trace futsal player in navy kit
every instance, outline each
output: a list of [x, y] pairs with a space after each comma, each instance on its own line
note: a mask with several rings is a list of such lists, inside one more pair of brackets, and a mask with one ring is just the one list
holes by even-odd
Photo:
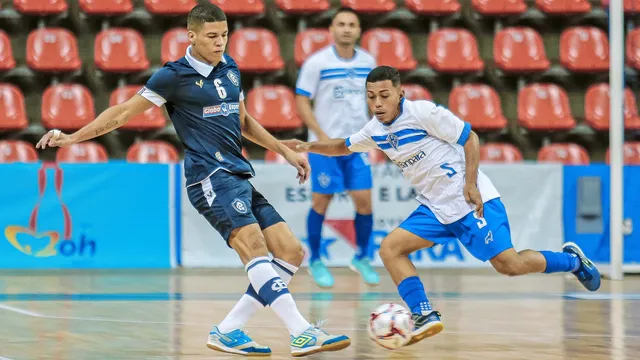
[[[339, 350], [350, 346], [350, 339], [343, 335], [333, 336], [310, 324], [299, 312], [287, 286], [305, 256], [300, 243], [277, 212], [249, 181], [255, 174], [252, 167], [242, 154], [242, 136], [264, 147], [280, 154], [296, 169], [301, 183], [308, 179], [310, 168], [305, 158], [284, 146], [246, 112], [241, 84], [241, 76], [235, 61], [224, 52], [228, 37], [228, 28], [224, 12], [214, 4], [196, 5], [189, 14], [187, 22], [191, 44], [182, 58], [166, 64], [152, 76], [145, 86], [127, 102], [108, 108], [93, 121], [75, 133], [67, 135], [56, 129], [49, 132], [38, 142], [37, 147], [66, 146], [88, 140], [109, 132], [125, 124], [129, 119], [153, 106], [165, 106], [178, 135], [185, 148], [184, 166], [189, 198], [194, 207], [204, 216], [238, 254], [244, 264], [250, 283], [247, 291], [223, 321], [211, 329], [206, 346], [215, 350], [243, 355], [267, 355], [271, 353], [270, 348], [257, 344], [241, 329], [257, 310], [269, 306], [286, 325], [291, 335], [291, 355], [302, 356], [317, 352]], [[269, 251], [273, 254], [273, 262], [268, 257]]]

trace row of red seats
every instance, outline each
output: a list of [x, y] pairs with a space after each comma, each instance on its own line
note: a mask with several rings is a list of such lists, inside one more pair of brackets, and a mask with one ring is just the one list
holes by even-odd
[[[477, 40], [471, 31], [460, 28], [446, 28], [432, 32], [427, 39], [427, 54], [428, 64], [437, 71], [451, 73], [484, 70], [485, 64], [479, 54]], [[138, 31], [127, 28], [110, 28], [97, 34], [94, 47], [94, 61], [98, 69], [107, 72], [122, 73], [143, 71], [149, 69], [150, 65], [143, 38]], [[493, 57], [497, 67], [506, 72], [534, 72], [548, 70], [551, 64], [546, 55], [542, 38], [534, 29], [525, 27], [515, 27], [502, 30], [495, 35]], [[62, 72], [80, 70], [82, 63], [75, 35], [65, 28], [42, 28], [32, 31], [28, 36], [26, 48], [27, 65], [34, 70]], [[244, 28], [233, 32], [229, 40], [228, 52], [236, 61], [243, 72], [265, 72], [283, 70], [285, 66], [276, 35], [270, 30], [258, 28]], [[570, 27], [562, 33], [560, 41], [560, 64], [571, 71], [606, 71], [609, 67], [609, 42], [605, 32], [595, 27]], [[376, 56], [378, 63], [395, 67], [402, 71], [414, 70], [418, 66], [408, 36], [401, 30], [389, 28], [374, 28], [363, 33], [361, 46]], [[332, 43], [328, 29], [310, 29], [296, 34], [294, 57], [297, 66], [317, 50]], [[161, 63], [176, 60], [184, 55], [189, 42], [186, 29], [176, 28], [165, 33], [162, 40], [161, 53]], [[626, 62], [640, 71], [640, 27], [629, 32], [626, 42]], [[16, 67], [8, 35], [0, 30], [0, 70], [6, 70]]]
[[[179, 161], [178, 151], [171, 145], [161, 141], [143, 141], [133, 144], [127, 151], [127, 161], [142, 163], [174, 163]], [[544, 146], [539, 150], [537, 160], [541, 162], [557, 162], [569, 165], [590, 164], [590, 157], [586, 150], [580, 145], [569, 143], [557, 143]], [[58, 149], [56, 155], [56, 162], [82, 163], [108, 162], [107, 150], [97, 142], [85, 142], [67, 147]], [[502, 143], [490, 143], [480, 146], [480, 160], [485, 163], [515, 163], [523, 161], [523, 156], [519, 149], [512, 144]], [[38, 161], [38, 153], [32, 144], [22, 141], [0, 141], [0, 163], [25, 162], [33, 162]], [[640, 165], [640, 142], [629, 142], [624, 144], [624, 164], [631, 164]], [[387, 162], [386, 156], [380, 150], [371, 150], [369, 154], [370, 162], [375, 164]], [[287, 163], [281, 155], [269, 150], [265, 154], [264, 160], [271, 163]], [[607, 150], [606, 162], [609, 163], [609, 150]], [[247, 152], [243, 148], [243, 154], [249, 159]]]
[[[570, 130], [577, 125], [571, 111], [567, 94], [562, 88], [554, 84], [531, 84], [520, 90], [518, 97], [518, 119], [521, 126], [530, 130]], [[43, 94], [41, 105], [42, 126], [49, 129], [76, 130], [96, 118], [93, 97], [87, 88], [78, 84], [57, 84], [47, 88]], [[448, 105], [451, 111], [472, 124], [474, 130], [499, 130], [507, 127], [507, 120], [503, 114], [500, 98], [493, 88], [484, 84], [464, 84], [453, 88], [449, 95]], [[281, 85], [253, 87], [248, 93], [246, 101], [247, 109], [265, 128], [274, 131], [292, 130], [302, 127], [303, 123], [296, 113], [294, 95], [291, 89]], [[17, 86], [0, 83], [0, 130], [22, 130], [28, 126], [24, 98]], [[585, 95], [585, 123], [595, 130], [602, 131], [609, 129], [609, 86], [606, 82], [589, 86]], [[160, 107], [154, 107], [135, 117], [121, 128], [132, 130], [151, 130], [165, 127], [166, 119]], [[634, 94], [627, 88], [624, 93], [625, 129], [640, 129], [640, 118]], [[111, 94], [109, 105], [115, 105], [126, 101], [140, 89], [141, 85], [131, 85], [115, 89]], [[433, 100], [430, 92], [422, 86], [407, 83], [404, 87], [406, 97], [411, 100]]]
[[[422, 15], [441, 15], [452, 14], [460, 11], [461, 7], [459, 0], [405, 0], [404, 5], [412, 12]], [[133, 11], [133, 0], [79, 0], [80, 9], [87, 14], [104, 15], [114, 15], [125, 14]], [[526, 0], [471, 0], [472, 7], [477, 11], [486, 15], [501, 15], [518, 14], [527, 10]], [[552, 14], [573, 14], [590, 12], [593, 8], [588, 0], [536, 0], [535, 4], [537, 8], [544, 12]], [[67, 0], [14, 0], [14, 5], [18, 11], [28, 14], [39, 15], [62, 13], [68, 9]], [[168, 15], [187, 14], [191, 8], [197, 4], [197, 0], [145, 0], [144, 4], [148, 11], [155, 14]], [[209, 0], [213, 3], [219, 5], [228, 15], [255, 15], [262, 14], [265, 10], [264, 0]], [[275, 0], [276, 5], [282, 10], [289, 13], [311, 14], [325, 11], [330, 8], [330, 0]], [[370, 13], [383, 13], [392, 11], [396, 9], [395, 0], [341, 0], [341, 5], [350, 7], [359, 12]], [[640, 12], [640, 4], [634, 0], [624, 0], [624, 6], [625, 12]], [[609, 6], [609, 0], [602, 0], [601, 5], [605, 8]]]

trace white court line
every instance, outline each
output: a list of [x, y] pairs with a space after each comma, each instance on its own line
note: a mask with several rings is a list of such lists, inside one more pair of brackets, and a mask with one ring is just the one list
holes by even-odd
[[15, 359], [8, 358], [1, 356], [0, 355], [0, 360], [13, 360]]
[[[3, 309], [24, 315], [33, 317], [58, 320], [67, 320], [86, 321], [105, 322], [158, 325], [159, 324], [189, 326], [210, 326], [212, 323], [200, 323], [178, 322], [133, 320], [106, 318], [55, 316], [45, 315], [6, 305], [0, 304], [0, 309]], [[610, 338], [614, 336], [610, 334], [602, 334], [566, 333], [562, 334], [544, 333], [525, 333], [503, 332], [478, 332], [456, 331], [445, 331], [440, 335], [475, 335], [513, 337], [556, 337], [560, 336], [565, 337], [588, 338]], [[339, 331], [356, 332], [367, 331], [367, 328], [338, 328], [324, 327], [329, 331]], [[247, 328], [266, 329], [271, 329], [282, 328], [279, 326], [247, 326]], [[640, 339], [640, 335], [628, 335], [617, 335], [621, 338]]]

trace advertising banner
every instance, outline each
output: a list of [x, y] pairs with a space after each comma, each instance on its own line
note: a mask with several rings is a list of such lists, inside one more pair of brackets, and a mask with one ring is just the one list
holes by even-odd
[[111, 162], [103, 164], [61, 164], [49, 163], [0, 165], [0, 200], [0, 227], [2, 234], [0, 241], [0, 268], [9, 269], [110, 268], [168, 268], [173, 264], [173, 235], [171, 231], [175, 221], [173, 201], [173, 166], [150, 164], [128, 164], [124, 162]]
[[[562, 165], [536, 165], [520, 164], [516, 165], [501, 165], [481, 166], [482, 170], [489, 176], [500, 193], [508, 212], [515, 249], [559, 249], [563, 241], [562, 212]], [[383, 238], [420, 205], [415, 201], [416, 192], [403, 177], [397, 167], [391, 164], [373, 165], [374, 186], [372, 190], [374, 221], [374, 230], [371, 240], [374, 265], [382, 266], [377, 251]], [[310, 184], [298, 185], [295, 170], [287, 165], [254, 163], [257, 175], [251, 182], [270, 202], [283, 217], [296, 235], [306, 244], [306, 219], [311, 203]], [[230, 249], [208, 222], [194, 210], [183, 188], [182, 201], [182, 265], [186, 267], [238, 267], [243, 266], [234, 251]], [[321, 249], [323, 258], [329, 266], [347, 266], [355, 253], [355, 232], [353, 228], [354, 206], [347, 194], [336, 194], [326, 214]], [[447, 244], [416, 252], [410, 256], [417, 267], [476, 267], [489, 265], [473, 258], [457, 240]]]

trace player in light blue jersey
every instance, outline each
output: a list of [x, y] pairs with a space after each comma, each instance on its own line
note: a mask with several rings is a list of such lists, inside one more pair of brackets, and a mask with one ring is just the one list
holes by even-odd
[[[309, 141], [348, 136], [366, 124], [370, 117], [366, 103], [364, 88], [366, 76], [377, 65], [372, 55], [355, 46], [361, 32], [358, 14], [350, 8], [341, 8], [335, 13], [330, 30], [335, 43], [316, 52], [305, 61], [300, 71], [296, 86], [296, 103], [299, 114], [309, 129]], [[309, 270], [319, 287], [333, 287], [334, 279], [320, 257], [322, 228], [326, 211], [334, 194], [347, 191], [352, 199], [356, 210], [354, 221], [357, 251], [349, 267], [361, 275], [365, 283], [376, 286], [379, 282], [379, 276], [371, 266], [369, 256], [369, 244], [373, 226], [371, 199], [372, 178], [367, 152], [336, 157], [330, 157], [310, 153], [309, 160], [312, 170], [312, 205], [307, 220], [308, 243], [310, 251]], [[312, 110], [311, 100], [315, 103]]]
[[244, 265], [250, 283], [245, 293], [227, 316], [208, 333], [207, 346], [213, 350], [247, 356], [269, 356], [272, 349], [257, 343], [241, 329], [258, 310], [268, 307], [282, 320], [290, 334], [290, 347], [292, 356], [303, 356], [318, 352], [341, 350], [350, 345], [350, 338], [342, 335], [331, 335], [311, 324], [300, 314], [287, 286], [304, 257], [301, 244], [275, 209], [249, 181], [254, 175], [254, 170], [241, 151], [243, 137], [280, 154], [297, 170], [301, 183], [307, 179], [309, 167], [305, 158], [283, 146], [246, 111], [241, 83], [241, 74], [234, 60], [224, 53], [229, 33], [225, 14], [220, 8], [210, 3], [202, 3], [191, 10], [187, 19], [188, 33], [191, 44], [182, 58], [166, 64], [152, 76], [143, 88], [128, 101], [105, 110], [93, 121], [73, 134], [65, 134], [53, 129], [41, 139], [37, 146], [66, 146], [105, 134], [125, 124], [128, 120], [154, 106], [165, 107], [185, 150], [184, 165], [188, 196], [193, 206], [216, 230], [237, 253]]
[[430, 101], [411, 101], [404, 99], [398, 71], [390, 67], [382, 66], [373, 70], [367, 77], [366, 89], [369, 108], [376, 116], [359, 131], [345, 139], [335, 139], [304, 143], [297, 140], [286, 141], [287, 146], [301, 152], [307, 151], [332, 156], [342, 156], [371, 149], [380, 149], [399, 167], [405, 177], [419, 192], [417, 209], [382, 241], [380, 255], [400, 294], [413, 313], [415, 328], [409, 345], [439, 333], [443, 328], [439, 312], [432, 308], [416, 270], [407, 255], [419, 250], [458, 239], [473, 256], [482, 261], [488, 261], [499, 273], [510, 276], [538, 273], [572, 272], [588, 291], [596, 291], [600, 286], [600, 273], [575, 243], [564, 243], [561, 252], [525, 250], [517, 251], [513, 248], [507, 214], [499, 194], [489, 179], [479, 168], [479, 141], [469, 123], [464, 122], [447, 109]]

